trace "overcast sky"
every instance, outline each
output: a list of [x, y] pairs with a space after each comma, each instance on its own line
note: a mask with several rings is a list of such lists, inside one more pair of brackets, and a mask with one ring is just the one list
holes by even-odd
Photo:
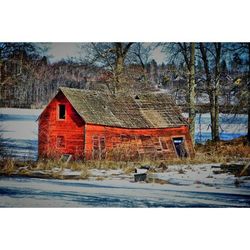
[[[49, 44], [50, 50], [49, 48], [48, 55], [52, 57], [50, 57], [50, 61], [53, 62], [59, 61], [62, 59], [64, 59], [72, 57], [79, 57], [80, 53], [79, 47], [79, 43], [51, 43]], [[157, 47], [152, 53], [151, 59], [155, 59], [155, 61], [159, 64], [163, 63], [161, 62], [166, 62], [166, 56], [161, 52], [161, 48], [159, 47]]]

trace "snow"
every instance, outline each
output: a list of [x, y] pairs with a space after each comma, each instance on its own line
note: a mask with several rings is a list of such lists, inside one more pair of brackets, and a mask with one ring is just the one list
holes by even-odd
[[41, 113], [44, 110], [42, 109], [31, 109], [15, 108], [0, 108], [0, 114], [18, 115], [36, 115], [38, 117]]
[[179, 184], [185, 184], [185, 186], [169, 184], [163, 185], [152, 183], [136, 183], [128, 179], [105, 179], [101, 181], [91, 180], [82, 180], [78, 181], [68, 180], [52, 180], [25, 178], [6, 178], [1, 178], [0, 185], [0, 195], [1, 193], [0, 204], [1, 207], [246, 207], [250, 205], [250, 201], [249, 188], [244, 187], [236, 188], [226, 183], [227, 186], [223, 186], [224, 182], [218, 187], [214, 186], [208, 186], [200, 184], [187, 184], [185, 179], [175, 178]]
[[42, 111], [41, 109], [37, 110], [38, 109], [26, 109], [4, 108], [0, 108], [0, 113], [1, 129], [3, 132], [3, 136], [4, 138], [21, 140], [37, 140], [37, 138], [38, 126], [36, 121], [38, 117]]
[[[73, 171], [70, 169], [65, 169], [60, 173], [64, 176], [73, 176], [71, 175], [80, 176], [81, 175], [81, 171]], [[58, 168], [57, 171], [55, 171], [55, 168], [54, 171], [57, 172], [58, 172], [61, 170]]]
[[91, 176], [99, 177], [103, 177], [112, 176], [123, 175], [123, 171], [120, 169], [103, 170], [95, 169], [91, 169], [90, 172]]
[[[234, 186], [234, 184], [236, 179], [237, 178], [230, 174], [221, 174], [217, 175], [213, 173], [214, 168], [213, 170], [212, 166], [220, 165], [218, 164], [197, 164], [192, 166], [188, 165], [175, 165], [169, 166], [169, 168], [167, 172], [162, 173], [158, 173], [157, 172], [156, 177], [167, 181], [171, 184], [188, 186], [191, 185], [200, 185], [217, 187], [228, 186]], [[179, 171], [181, 168], [182, 172], [180, 174]]]
[[16, 122], [8, 121], [5, 121], [1, 122], [1, 123], [4, 134], [3, 132], [3, 138], [7, 139], [26, 140], [36, 140], [38, 135], [37, 124], [36, 124], [32, 121], [14, 121]]
[[[125, 175], [122, 169], [107, 170], [95, 169], [90, 170], [91, 176], [88, 180], [57, 180], [28, 178], [0, 177], [0, 207], [250, 207], [250, 181], [249, 177], [244, 177], [238, 178], [240, 185], [236, 187], [235, 184], [236, 177], [229, 174], [221, 174], [217, 175], [213, 173], [212, 164], [198, 164], [193, 166], [185, 165], [175, 165], [169, 166], [167, 171], [160, 173], [151, 173], [148, 177], [166, 180], [167, 184], [160, 184], [153, 182], [148, 183], [144, 182], [134, 182], [133, 177], [133, 173]], [[61, 172], [65, 175], [81, 175], [81, 171], [73, 171], [69, 169], [65, 169]], [[55, 169], [56, 173], [61, 169]], [[98, 180], [97, 177], [103, 177]]]
[[1, 126], [0, 128], [2, 136], [4, 140], [3, 142], [9, 154], [13, 157], [17, 158], [21, 158], [36, 159], [37, 157], [38, 124], [36, 121], [43, 109], [28, 109], [6, 108], [0, 108], [0, 118]]

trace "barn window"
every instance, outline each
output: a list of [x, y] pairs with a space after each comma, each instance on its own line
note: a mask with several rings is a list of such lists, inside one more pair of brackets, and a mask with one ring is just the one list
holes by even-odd
[[93, 147], [93, 158], [96, 159], [104, 159], [106, 154], [105, 147], [106, 149], [105, 137], [94, 136], [92, 137]]
[[64, 148], [65, 146], [65, 140], [64, 136], [57, 136], [57, 140], [56, 143], [58, 148]]
[[130, 141], [129, 140], [129, 136], [124, 134], [121, 134], [120, 137], [122, 142]]
[[105, 150], [105, 137], [101, 137], [100, 140], [100, 146], [101, 150]]
[[60, 120], [64, 120], [65, 118], [66, 113], [65, 104], [59, 104], [59, 118]]
[[93, 149], [95, 150], [99, 150], [99, 140], [98, 136], [93, 136]]

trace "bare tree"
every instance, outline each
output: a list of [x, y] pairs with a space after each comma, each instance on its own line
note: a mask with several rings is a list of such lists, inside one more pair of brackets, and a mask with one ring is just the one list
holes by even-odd
[[160, 45], [157, 43], [146, 43], [136, 42], [138, 43], [134, 43], [130, 50], [128, 55], [128, 59], [131, 64], [139, 64], [145, 71], [147, 66], [149, 64], [151, 59], [152, 53], [154, 50], [154, 49], [158, 47]]
[[[220, 77], [221, 69], [220, 71], [221, 63], [221, 59], [222, 47], [221, 43], [215, 43], [211, 44], [199, 43], [199, 47], [203, 64], [205, 75], [207, 91], [209, 98], [210, 106], [211, 128], [212, 140], [217, 142], [220, 138], [219, 133], [219, 101], [218, 103], [220, 84]], [[214, 72], [211, 71], [214, 69]]]
[[195, 142], [195, 125], [196, 107], [195, 100], [196, 96], [195, 91], [195, 43], [174, 43], [173, 45], [172, 43], [170, 50], [167, 51], [172, 54], [172, 58], [176, 59], [177, 58], [181, 61], [185, 63], [187, 71], [188, 85], [187, 99], [188, 103], [189, 123], [189, 127], [191, 135], [193, 142]]
[[218, 100], [219, 98], [220, 84], [220, 80], [221, 68], [220, 70], [221, 64], [221, 53], [222, 48], [221, 43], [214, 43], [213, 46], [214, 46], [215, 54], [215, 71], [214, 93], [214, 106], [215, 110], [214, 125], [215, 134], [214, 135], [214, 141], [218, 141], [220, 140], [219, 131], [219, 104]]
[[121, 90], [125, 81], [124, 70], [125, 66], [125, 62], [128, 52], [130, 48], [133, 44], [132, 42], [126, 43], [117, 42], [113, 43], [93, 43], [84, 45], [80, 48], [87, 50], [87, 54], [85, 62], [89, 64], [94, 64], [104, 68], [110, 72], [112, 76], [112, 81], [114, 84], [110, 90], [115, 93]]
[[247, 134], [248, 145], [250, 145], [250, 43], [247, 43], [248, 53], [248, 76], [247, 81], [248, 79], [247, 83], [248, 89], [248, 136]]
[[191, 43], [190, 48], [190, 68], [189, 87], [188, 95], [189, 103], [189, 117], [191, 121], [190, 122], [190, 127], [189, 125], [192, 141], [193, 139], [193, 144], [195, 141], [195, 119], [196, 115], [195, 100], [195, 43]]
[[248, 98], [246, 100], [242, 99], [244, 100], [242, 101], [246, 101], [247, 105], [248, 124], [247, 127], [247, 141], [249, 146], [250, 144], [250, 43], [240, 43], [236, 48], [238, 53], [244, 58], [245, 58], [245, 63], [241, 63], [245, 66], [246, 66], [245, 70], [243, 72], [243, 79], [246, 84], [246, 86], [245, 91], [241, 92], [241, 96]]

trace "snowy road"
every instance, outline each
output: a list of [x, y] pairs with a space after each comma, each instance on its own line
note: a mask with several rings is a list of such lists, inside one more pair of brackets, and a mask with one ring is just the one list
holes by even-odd
[[0, 177], [0, 206], [3, 207], [250, 207], [250, 196], [249, 187], [245, 188], [244, 187], [238, 188], [233, 187], [221, 188], [216, 187], [189, 186], [167, 185], [140, 183], [134, 183], [127, 180], [81, 181], [57, 180], [50, 180], [26, 178], [14, 178]]

